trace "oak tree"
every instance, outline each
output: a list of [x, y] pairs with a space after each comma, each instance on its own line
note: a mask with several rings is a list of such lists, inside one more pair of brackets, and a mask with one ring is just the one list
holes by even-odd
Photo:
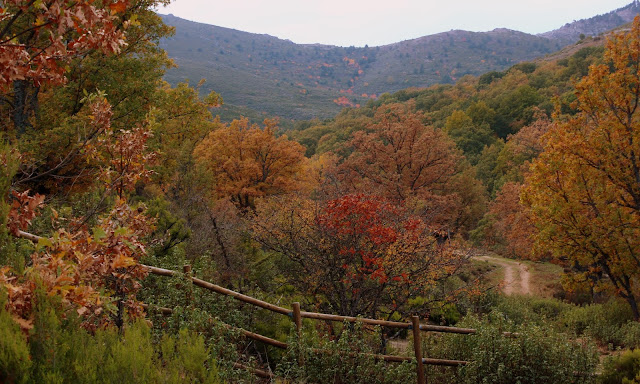
[[[470, 175], [468, 165], [453, 143], [442, 130], [426, 125], [422, 113], [412, 112], [412, 105], [388, 104], [378, 108], [372, 121], [365, 130], [355, 132], [349, 144], [353, 151], [340, 167], [340, 180], [351, 187], [351, 191], [363, 191], [379, 194], [394, 202], [412, 205], [435, 231], [446, 233], [469, 227], [479, 214], [474, 207], [481, 206], [483, 201], [478, 182]], [[465, 189], [458, 189], [462, 185], [466, 185]]]
[[299, 144], [289, 140], [285, 135], [276, 137], [275, 132], [277, 128], [275, 121], [266, 120], [264, 129], [254, 125], [250, 125], [247, 119], [235, 120], [228, 125], [221, 123], [219, 128], [211, 132], [194, 150], [196, 162], [203, 172], [211, 176], [211, 196], [213, 200], [229, 198], [240, 210], [255, 209], [255, 197], [283, 194], [295, 190], [297, 186], [296, 178], [301, 170], [304, 160], [304, 148]]
[[578, 114], [574, 117], [558, 121], [547, 134], [544, 151], [534, 163], [523, 196], [533, 215], [535, 225], [539, 231], [537, 238], [540, 248], [547, 248], [574, 271], [570, 276], [577, 282], [589, 283], [597, 289], [610, 289], [629, 303], [636, 319], [640, 319], [638, 304], [638, 285], [640, 277], [640, 114], [637, 109], [640, 104], [640, 18], [636, 18], [630, 31], [613, 34], [607, 42], [603, 64], [591, 66], [588, 75], [576, 87]]

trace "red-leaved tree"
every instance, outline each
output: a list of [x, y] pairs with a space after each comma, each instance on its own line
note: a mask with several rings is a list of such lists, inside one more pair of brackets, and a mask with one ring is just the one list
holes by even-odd
[[[281, 261], [288, 281], [309, 297], [313, 298], [316, 305], [323, 310], [348, 316], [389, 317], [395, 313], [405, 314], [428, 310], [428, 300], [434, 298], [434, 289], [440, 282], [456, 273], [466, 259], [466, 255], [454, 252], [450, 244], [438, 245], [426, 224], [417, 217], [412, 217], [404, 208], [378, 196], [359, 194], [350, 194], [319, 204], [313, 201], [291, 197], [271, 200], [260, 205], [254, 221], [255, 238], [267, 248], [283, 256]], [[419, 297], [428, 298], [420, 302], [426, 306], [410, 307], [409, 302]]]

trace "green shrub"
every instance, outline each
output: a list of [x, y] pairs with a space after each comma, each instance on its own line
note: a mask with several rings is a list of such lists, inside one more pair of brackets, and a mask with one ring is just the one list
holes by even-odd
[[599, 382], [603, 384], [640, 384], [640, 349], [625, 351], [622, 355], [610, 358], [605, 361], [603, 372], [600, 378]]
[[556, 320], [564, 313], [574, 308], [571, 304], [564, 303], [556, 299], [537, 298], [528, 296], [502, 296], [498, 302], [495, 309], [505, 315], [505, 317], [516, 324], [541, 324], [546, 323], [550, 320]]
[[34, 324], [28, 340], [5, 308], [5, 296], [0, 291], [0, 383], [84, 383], [220, 383], [218, 367], [203, 337], [184, 329], [174, 336], [166, 334], [157, 350], [149, 327], [143, 320], [127, 325], [122, 332], [115, 328], [100, 329], [93, 334], [81, 328], [79, 320], [70, 313], [62, 314], [59, 299], [40, 294], [36, 301]]
[[[303, 343], [299, 343], [296, 336], [291, 335], [289, 342], [290, 346], [281, 364], [277, 366], [276, 372], [278, 376], [295, 383], [305, 383], [309, 382], [318, 383], [390, 384], [415, 382], [415, 363], [386, 363], [382, 361], [375, 361], [372, 348], [366, 340], [379, 340], [379, 333], [375, 335], [367, 334], [362, 328], [361, 324], [345, 324], [338, 340], [334, 341], [322, 340], [312, 333], [303, 337]], [[297, 363], [300, 356], [305, 363], [301, 366]]]
[[216, 383], [220, 382], [218, 378], [218, 370], [215, 361], [210, 358], [210, 354], [203, 337], [187, 330], [181, 330], [177, 339], [168, 336], [164, 336], [161, 348], [165, 367], [165, 371], [164, 376], [167, 383], [181, 383], [185, 382], [185, 378], [191, 378], [188, 381], [196, 383]]
[[625, 301], [618, 299], [612, 299], [604, 304], [593, 304], [581, 307], [575, 307], [571, 310], [563, 313], [560, 320], [568, 330], [579, 335], [585, 334], [594, 338], [602, 345], [619, 346], [624, 346], [631, 341], [633, 345], [633, 340], [628, 340], [626, 334], [630, 332], [638, 332], [636, 326], [629, 323], [634, 323], [633, 316], [631, 309]]
[[623, 335], [623, 343], [627, 348], [636, 349], [640, 349], [640, 322], [634, 321], [630, 321], [621, 328], [621, 332]]
[[[428, 356], [439, 358], [446, 358], [470, 361], [468, 365], [455, 369], [448, 369], [429, 368], [431, 376], [438, 378], [437, 382], [509, 384], [514, 383], [526, 384], [541, 383], [588, 383], [593, 381], [592, 377], [597, 361], [596, 348], [574, 342], [566, 335], [555, 332], [550, 327], [535, 325], [517, 325], [499, 312], [493, 312], [486, 320], [471, 317], [464, 320], [462, 325], [476, 329], [477, 333], [473, 335], [445, 335], [437, 338], [429, 337], [426, 348]], [[510, 337], [503, 335], [504, 331], [515, 332], [515, 336]]]
[[10, 315], [5, 309], [5, 293], [0, 290], [0, 383], [23, 383], [28, 381], [31, 365], [31, 361], [29, 357], [29, 351], [26, 338], [18, 326], [12, 319]]

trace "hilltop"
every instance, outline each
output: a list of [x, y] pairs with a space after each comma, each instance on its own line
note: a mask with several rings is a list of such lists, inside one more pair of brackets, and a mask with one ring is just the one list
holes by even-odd
[[640, 12], [640, 2], [636, 0], [626, 6], [602, 15], [565, 24], [564, 26], [555, 30], [540, 34], [539, 36], [550, 38], [560, 42], [564, 45], [571, 44], [580, 39], [581, 35], [593, 37], [607, 32], [620, 26], [631, 22], [636, 15]]

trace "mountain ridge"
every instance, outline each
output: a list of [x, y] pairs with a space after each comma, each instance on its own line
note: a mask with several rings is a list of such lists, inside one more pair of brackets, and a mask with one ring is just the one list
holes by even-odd
[[563, 27], [538, 36], [504, 28], [497, 28], [487, 32], [475, 32], [454, 30], [375, 47], [342, 47], [323, 44], [298, 44], [266, 34], [256, 34], [233, 29], [188, 21], [171, 15], [162, 15], [166, 24], [176, 27], [175, 37], [161, 41], [161, 46], [179, 66], [167, 72], [166, 80], [173, 84], [187, 79], [197, 81], [204, 77], [207, 81], [201, 90], [205, 92], [214, 90], [222, 95], [226, 105], [220, 112], [225, 121], [245, 114], [257, 121], [268, 116], [279, 116], [285, 119], [302, 119], [325, 118], [335, 115], [341, 108], [358, 106], [382, 94], [412, 87], [426, 87], [438, 83], [452, 83], [466, 75], [478, 76], [490, 71], [500, 71], [520, 62], [533, 60], [560, 50], [578, 32], [584, 35], [591, 19], [598, 28], [625, 22], [632, 13], [640, 11], [640, 7], [636, 0], [629, 5], [606, 14], [579, 21], [575, 28]]

